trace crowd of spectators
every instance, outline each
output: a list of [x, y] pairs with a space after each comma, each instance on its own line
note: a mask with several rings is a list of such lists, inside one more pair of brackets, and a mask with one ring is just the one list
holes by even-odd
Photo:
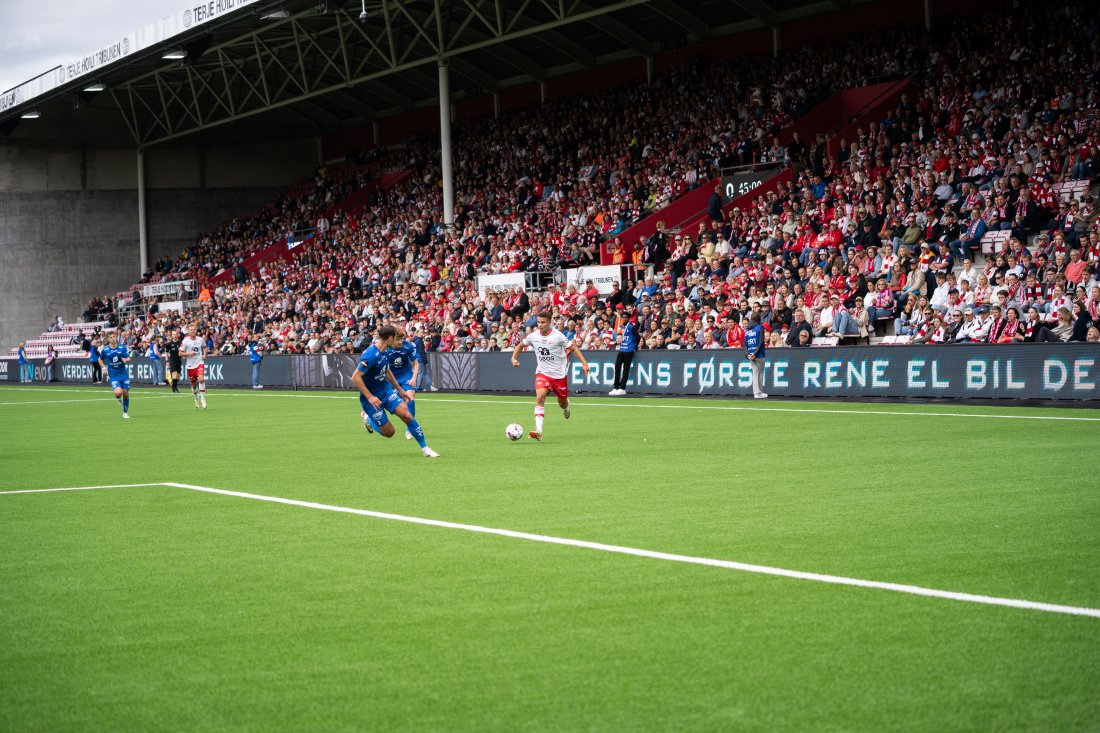
[[[1086, 5], [1022, 7], [1019, 13], [955, 22], [926, 39], [906, 28], [778, 58], [711, 65], [696, 60], [654, 81], [457, 125], [455, 132], [456, 227], [443, 228], [437, 149], [431, 135], [420, 135], [398, 149], [374, 153], [374, 169], [405, 167], [414, 173], [400, 186], [374, 194], [363, 211], [351, 216], [334, 205], [367, 182], [366, 172], [336, 180], [320, 171], [312, 188], [205, 236], [176, 260], [158, 262], [153, 276], [194, 277], [201, 282], [221, 270], [237, 268], [231, 282], [209, 287], [193, 313], [219, 353], [243, 353], [252, 340], [277, 353], [359, 351], [379, 322], [404, 319], [438, 351], [511, 349], [533, 325], [533, 313], [549, 308], [583, 348], [614, 348], [625, 318], [637, 317], [642, 348], [725, 348], [742, 344], [744, 316], [757, 313], [772, 346], [802, 346], [822, 335], [854, 340], [892, 332], [918, 343], [1094, 340], [1100, 319], [1100, 229], [1094, 200], [1060, 202], [1051, 185], [1074, 179], [1091, 180], [1100, 165], [1097, 26]], [[659, 229], [643, 242], [616, 242], [617, 234], [640, 217], [710, 179], [719, 166], [772, 161], [792, 164], [792, 182], [740, 209], [718, 210], [694, 232]], [[860, 83], [874, 73], [908, 77], [919, 86], [883, 120], [871, 120], [850, 140], [824, 137], [780, 146], [775, 133], [822, 93]], [[608, 297], [585, 284], [539, 292], [477, 292], [476, 275], [563, 268], [597, 261], [603, 240], [624, 266], [625, 283]], [[315, 230], [317, 243], [289, 262], [264, 266], [252, 277], [238, 269], [248, 254], [301, 228]], [[179, 320], [178, 314], [151, 312], [128, 320], [123, 339], [135, 344], [156, 337]], [[1004, 252], [975, 267], [982, 237], [990, 229], [1010, 234]]]

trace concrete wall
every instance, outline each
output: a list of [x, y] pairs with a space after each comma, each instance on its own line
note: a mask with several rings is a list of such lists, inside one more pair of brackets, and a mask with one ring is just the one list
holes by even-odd
[[[68, 321], [76, 320], [89, 299], [124, 289], [140, 279], [135, 150], [24, 147], [0, 144], [0, 354], [26, 339], [37, 337], [55, 312]], [[162, 256], [175, 257], [202, 233], [235, 216], [246, 216], [273, 199], [279, 189], [298, 182], [316, 166], [317, 144], [312, 138], [292, 141], [250, 144], [228, 148], [170, 148], [146, 150], [147, 214], [150, 262]]]

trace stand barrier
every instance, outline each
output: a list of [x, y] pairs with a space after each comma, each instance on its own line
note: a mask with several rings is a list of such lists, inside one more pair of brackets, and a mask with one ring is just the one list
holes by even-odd
[[[1098, 400], [1100, 349], [1094, 344], [1059, 344], [912, 346], [769, 349], [765, 365], [765, 391], [774, 396]], [[749, 365], [741, 350], [638, 351], [627, 390], [634, 394], [736, 396], [751, 395]], [[534, 355], [522, 353], [519, 368], [512, 368], [509, 353], [437, 353], [430, 356], [432, 383], [442, 390], [530, 392], [534, 379]], [[267, 387], [353, 389], [351, 378], [358, 357], [350, 355], [271, 355], [263, 360], [261, 381]], [[579, 394], [607, 394], [613, 382], [616, 351], [593, 351], [585, 354], [597, 371], [585, 375], [579, 363], [571, 363], [567, 374], [572, 392]], [[251, 386], [252, 367], [247, 357], [211, 357], [206, 360], [206, 382], [211, 386]], [[90, 383], [92, 374], [91, 363], [85, 359], [60, 359], [54, 365], [55, 378], [62, 383]], [[155, 371], [148, 359], [138, 358], [128, 365], [134, 387], [151, 385]], [[17, 360], [4, 359], [0, 361], [0, 383], [18, 383], [21, 374]], [[42, 359], [33, 359], [31, 363], [34, 382], [45, 383], [48, 376]]]

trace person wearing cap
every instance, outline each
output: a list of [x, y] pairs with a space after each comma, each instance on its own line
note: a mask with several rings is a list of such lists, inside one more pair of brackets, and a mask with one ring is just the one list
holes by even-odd
[[990, 324], [972, 307], [966, 307], [963, 312], [963, 319], [959, 328], [955, 334], [954, 343], [983, 343], [987, 340]]
[[861, 333], [860, 325], [852, 316], [844, 305], [839, 295], [833, 294], [830, 298], [830, 308], [832, 320], [830, 329], [826, 335], [844, 338], [858, 337]]
[[916, 213], [908, 214], [900, 237], [893, 237], [893, 247], [895, 254], [901, 245], [906, 245], [911, 249], [918, 244], [924, 234], [924, 229], [917, 222]]
[[880, 240], [878, 236], [873, 230], [873, 222], [869, 217], [862, 220], [861, 225], [852, 243], [853, 247], [858, 246], [865, 248], [876, 247], [880, 244]]

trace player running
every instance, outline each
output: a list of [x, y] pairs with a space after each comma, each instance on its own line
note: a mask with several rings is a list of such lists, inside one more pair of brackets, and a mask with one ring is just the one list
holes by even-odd
[[395, 429], [386, 414], [387, 410], [405, 422], [411, 434], [417, 441], [425, 458], [436, 458], [440, 455], [427, 446], [424, 431], [410, 412], [404, 401], [410, 397], [396, 379], [389, 367], [386, 351], [397, 343], [397, 329], [391, 325], [383, 325], [378, 330], [374, 341], [363, 353], [351, 379], [360, 393], [359, 397], [362, 411], [360, 416], [364, 426], [369, 433], [377, 432], [388, 439], [394, 435]]
[[590, 365], [574, 342], [552, 326], [551, 313], [544, 311], [537, 315], [537, 330], [527, 335], [513, 351], [511, 362], [514, 368], [519, 366], [518, 358], [525, 346], [530, 346], [536, 355], [536, 376], [535, 383], [536, 405], [534, 412], [535, 430], [530, 431], [529, 436], [538, 441], [542, 441], [546, 397], [552, 392], [556, 395], [565, 419], [571, 417], [566, 374], [569, 353], [575, 354], [587, 373], [591, 370]]
[[[406, 330], [399, 324], [396, 328], [395, 345], [386, 351], [389, 367], [398, 383], [408, 396], [406, 403], [411, 416], [416, 417], [415, 396], [415, 386], [418, 382], [421, 366], [421, 361], [417, 347], [406, 339]], [[405, 440], [411, 440], [413, 436], [410, 430], [405, 430]]]
[[117, 334], [113, 331], [107, 335], [108, 345], [99, 351], [99, 364], [105, 368], [116, 399], [122, 407], [122, 416], [125, 420], [130, 418], [128, 413], [130, 381], [126, 364], [131, 361], [130, 354], [125, 346], [118, 343]]
[[197, 336], [197, 325], [193, 323], [188, 327], [188, 336], [181, 341], [179, 355], [185, 358], [186, 375], [190, 382], [196, 408], [207, 409], [205, 381], [204, 361], [206, 346], [204, 341]]

